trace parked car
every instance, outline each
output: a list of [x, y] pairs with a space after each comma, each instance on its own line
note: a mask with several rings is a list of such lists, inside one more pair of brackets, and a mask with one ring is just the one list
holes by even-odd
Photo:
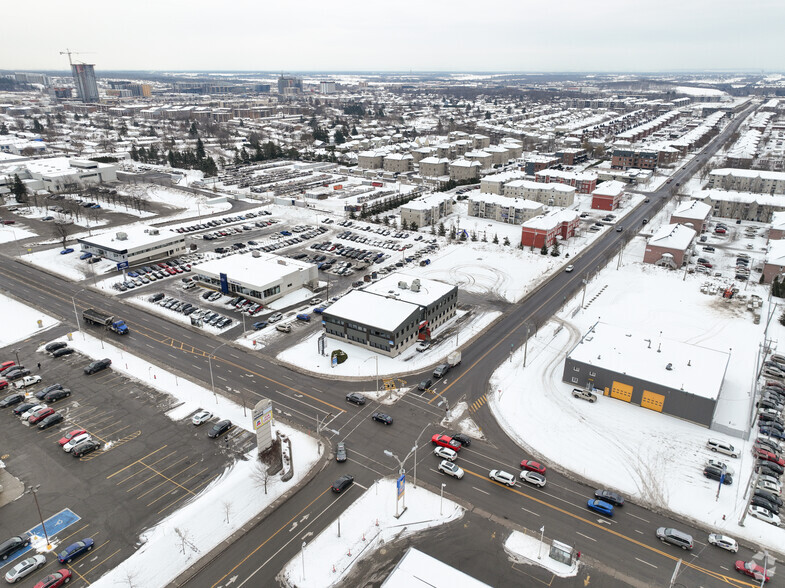
[[38, 430], [44, 430], [59, 423], [63, 422], [64, 416], [60, 413], [56, 412], [51, 414], [43, 419], [38, 423]]
[[201, 410], [195, 414], [192, 418], [192, 425], [198, 426], [209, 420], [214, 415], [210, 412], [205, 410]]
[[387, 414], [379, 412], [372, 413], [372, 420], [382, 423], [386, 425], [390, 425], [393, 424], [393, 418]]
[[291, 326], [288, 324], [278, 323], [280, 324], [276, 324], [276, 330], [281, 331], [279, 332], [290, 333], [291, 331]]
[[347, 474], [337, 479], [333, 484], [331, 488], [334, 493], [340, 493], [352, 485], [354, 480], [353, 476]]
[[546, 484], [546, 479], [543, 475], [536, 472], [527, 470], [523, 470], [519, 475], [520, 479], [531, 484], [543, 488]]
[[593, 404], [597, 400], [597, 396], [591, 392], [585, 389], [573, 388], [572, 393], [571, 393], [573, 397], [586, 400]]
[[595, 491], [595, 498], [611, 504], [618, 507], [623, 507], [625, 500], [619, 493], [608, 490], [603, 489], [599, 489]]
[[76, 458], [80, 458], [86, 455], [95, 451], [101, 447], [101, 443], [91, 438], [81, 442], [73, 447], [70, 452], [72, 456]]
[[587, 508], [597, 513], [605, 516], [612, 517], [613, 515], [614, 509], [613, 505], [602, 500], [596, 499], [589, 499], [587, 502]]
[[227, 419], [218, 422], [214, 424], [212, 428], [208, 431], [207, 436], [214, 439], [219, 437], [228, 431], [232, 426], [232, 422]]
[[46, 352], [51, 353], [59, 349], [66, 347], [68, 343], [61, 341], [56, 341], [46, 345], [44, 348]]
[[11, 584], [19, 581], [46, 565], [46, 556], [39, 554], [27, 558], [18, 563], [5, 574], [5, 579], [7, 583]]
[[18, 404], [22, 402], [26, 398], [24, 394], [19, 393], [15, 393], [5, 397], [0, 403], [0, 408], [7, 408]]
[[15, 385], [17, 389], [26, 388], [35, 384], [39, 383], [42, 379], [40, 375], [28, 375], [30, 376], [25, 376], [20, 379]]
[[103, 370], [107, 368], [112, 364], [111, 359], [107, 358], [99, 360], [90, 363], [84, 369], [84, 373], [87, 375], [91, 375]]
[[76, 437], [85, 433], [86, 433], [86, 429], [76, 429], [69, 432], [58, 441], [58, 442], [61, 447]]
[[767, 509], [756, 505], [751, 505], [748, 512], [753, 517], [778, 527], [780, 526], [781, 522], [780, 518]]
[[724, 485], [731, 485], [733, 481], [732, 475], [728, 473], [723, 473], [721, 469], [710, 466], [706, 466], [703, 471], [703, 475], [707, 478], [714, 480], [719, 481], [721, 480]]
[[523, 469], [536, 472], [542, 475], [544, 475], [546, 471], [546, 467], [538, 462], [530, 460], [522, 460], [520, 465]]
[[19, 549], [30, 545], [31, 538], [27, 533], [22, 535], [12, 537], [0, 544], [0, 560], [6, 560], [15, 552]]
[[71, 578], [71, 571], [65, 568], [63, 568], [47, 576], [37, 583], [33, 588], [60, 588], [69, 582]]
[[66, 356], [72, 354], [75, 350], [72, 348], [68, 347], [64, 347], [57, 350], [52, 353], [53, 358], [58, 358]]
[[94, 545], [94, 540], [91, 538], [86, 538], [70, 545], [58, 554], [57, 558], [59, 562], [69, 564], [75, 559], [91, 551]]
[[56, 402], [62, 399], [70, 397], [71, 393], [71, 390], [66, 388], [62, 388], [60, 389], [52, 390], [45, 395], [43, 399], [46, 402], [51, 403]]
[[442, 460], [437, 468], [441, 472], [447, 475], [449, 475], [458, 479], [462, 479], [465, 473], [464, 470], [451, 461], [447, 460]]

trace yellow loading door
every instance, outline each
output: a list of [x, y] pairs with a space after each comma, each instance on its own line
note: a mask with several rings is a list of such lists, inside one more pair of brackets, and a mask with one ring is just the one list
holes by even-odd
[[612, 385], [611, 393], [611, 397], [622, 400], [627, 402], [631, 402], [632, 390], [633, 390], [632, 386], [614, 381]]
[[658, 394], [650, 391], [644, 390], [641, 403], [641, 407], [650, 409], [658, 412], [662, 412], [663, 408], [664, 400], [664, 395]]

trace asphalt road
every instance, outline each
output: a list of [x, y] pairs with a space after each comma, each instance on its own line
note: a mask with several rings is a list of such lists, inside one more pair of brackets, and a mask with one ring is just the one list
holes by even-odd
[[[222, 553], [190, 582], [196, 586], [251, 585], [271, 585], [282, 565], [297, 553], [302, 535], [322, 531], [360, 490], [381, 476], [392, 474], [397, 465], [383, 455], [386, 448], [403, 457], [420, 434], [426, 442], [417, 457], [419, 478], [437, 487], [444, 480], [435, 471], [427, 436], [442, 430], [437, 424], [444, 410], [437, 405], [442, 396], [453, 402], [464, 396], [469, 402], [485, 397], [489, 375], [508, 357], [510, 346], [517, 347], [582, 287], [582, 282], [608, 263], [639, 228], [644, 218], [650, 218], [663, 206], [676, 182], [683, 183], [702, 163], [699, 155], [673, 176], [673, 183], [649, 195], [651, 201], [640, 205], [621, 222], [624, 232], [608, 231], [581, 255], [573, 258], [574, 273], [558, 273], [463, 350], [463, 364], [435, 386], [433, 396], [410, 394], [387, 410], [396, 420], [391, 429], [370, 421], [373, 402], [360, 409], [343, 402], [345, 391], [364, 388], [363, 383], [329, 380], [297, 373], [265, 356], [241, 350], [186, 326], [171, 323], [123, 303], [0, 255], [0, 275], [5, 288], [18, 297], [70, 322], [76, 304], [78, 308], [94, 307], [119, 315], [130, 324], [132, 335], [113, 339], [113, 343], [209, 385], [207, 356], [211, 356], [218, 391], [229, 386], [252, 404], [259, 395], [271, 398], [282, 416], [313, 429], [317, 419], [327, 419], [328, 437], [347, 441], [351, 460], [345, 464], [331, 463], [284, 505]], [[670, 525], [692, 532], [699, 542], [706, 534], [682, 522], [628, 504], [613, 521], [601, 521], [585, 509], [585, 501], [594, 490], [551, 471], [545, 491], [528, 487], [504, 488], [487, 479], [487, 470], [498, 467], [517, 473], [517, 464], [525, 456], [495, 423], [486, 409], [473, 414], [490, 442], [477, 442], [462, 451], [460, 462], [468, 474], [462, 481], [448, 480], [448, 491], [479, 510], [531, 529], [546, 525], [547, 536], [575, 544], [587, 557], [587, 565], [611, 577], [625, 573], [645, 585], [666, 585], [677, 559], [684, 556], [688, 565], [682, 574], [695, 574], [701, 585], [744, 585], [731, 569], [734, 556], [699, 544], [690, 555], [659, 543], [653, 535], [657, 526]], [[337, 497], [328, 490], [331, 482], [347, 469], [356, 476], [357, 486]], [[718, 149], [744, 117], [740, 115], [703, 150], [707, 152]], [[477, 559], [476, 575], [488, 578], [495, 574], [492, 561]], [[411, 382], [419, 381], [425, 374], [412, 374], [406, 378]], [[754, 552], [749, 550], [739, 556], [746, 559]]]

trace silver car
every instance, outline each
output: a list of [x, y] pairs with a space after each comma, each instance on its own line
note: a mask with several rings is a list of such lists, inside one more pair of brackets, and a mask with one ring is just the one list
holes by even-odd
[[46, 560], [45, 556], [39, 554], [28, 558], [15, 565], [13, 568], [6, 573], [5, 578], [6, 582], [11, 583], [15, 583], [44, 566], [46, 564]]

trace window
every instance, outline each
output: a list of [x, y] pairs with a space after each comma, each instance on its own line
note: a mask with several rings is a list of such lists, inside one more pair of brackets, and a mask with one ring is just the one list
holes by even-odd
[[578, 372], [580, 372], [580, 367], [576, 366], [573, 366], [573, 371]]
[[592, 377], [596, 377], [596, 372], [589, 372], [589, 375]]
[[579, 378], [574, 377], [572, 378], [571, 379], [572, 383], [577, 384], [579, 380], [577, 379]]

